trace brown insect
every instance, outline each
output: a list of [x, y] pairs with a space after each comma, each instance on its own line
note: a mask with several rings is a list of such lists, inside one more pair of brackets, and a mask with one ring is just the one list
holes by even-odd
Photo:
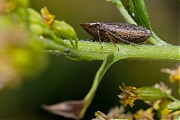
[[[87, 32], [92, 36], [95, 38], [92, 40], [97, 41], [98, 39], [101, 45], [101, 41], [111, 42], [116, 46], [115, 42], [116, 43], [119, 43], [134, 44], [142, 42], [146, 40], [152, 35], [150, 31], [150, 30], [147, 29], [141, 26], [136, 25], [132, 24], [125, 23], [113, 22], [94, 22], [90, 23], [81, 23], [81, 25], [85, 30]], [[102, 48], [102, 45], [101, 46]]]

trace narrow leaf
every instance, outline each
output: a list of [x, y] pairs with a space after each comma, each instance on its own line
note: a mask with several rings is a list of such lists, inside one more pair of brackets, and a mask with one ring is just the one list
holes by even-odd
[[94, 79], [93, 84], [89, 92], [85, 97], [83, 100], [72, 100], [66, 101], [52, 105], [47, 105], [43, 104], [42, 107], [44, 109], [51, 113], [62, 116], [69, 118], [77, 119], [81, 119], [84, 115], [87, 109], [91, 103], [93, 99], [100, 82], [102, 78], [106, 72], [109, 67], [115, 62], [114, 59], [114, 54], [112, 53], [110, 53], [104, 60], [101, 66], [97, 72]]
[[151, 27], [148, 14], [147, 13], [146, 7], [144, 1], [145, 0], [122, 0], [122, 2], [124, 6], [128, 12], [129, 14], [138, 24], [139, 25], [143, 26], [149, 29], [150, 31], [151, 29]]
[[148, 14], [146, 8], [144, 1], [145, 0], [132, 0], [134, 4], [134, 6], [137, 12], [137, 14], [141, 22], [141, 24], [150, 30], [151, 30], [151, 27]]

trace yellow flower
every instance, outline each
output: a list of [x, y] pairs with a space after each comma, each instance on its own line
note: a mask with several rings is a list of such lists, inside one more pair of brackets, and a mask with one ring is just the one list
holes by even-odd
[[8, 8], [7, 4], [5, 0], [0, 0], [0, 14], [5, 13], [7, 13], [9, 11]]
[[93, 120], [109, 120], [111, 119], [107, 117], [103, 112], [99, 111], [95, 112], [95, 114], [96, 118], [91, 119]]
[[119, 87], [122, 92], [120, 95], [117, 96], [120, 98], [120, 103], [124, 105], [125, 107], [129, 104], [132, 108], [134, 104], [134, 102], [137, 98], [136, 87], [130, 86], [125, 86], [124, 82], [123, 84], [122, 82], [123, 86], [121, 87], [120, 85]]
[[153, 117], [154, 113], [152, 113], [153, 109], [151, 108], [148, 109], [144, 111], [145, 110], [141, 109], [137, 112], [136, 111], [136, 115], [135, 113], [134, 116], [135, 120], [154, 120]]
[[170, 70], [172, 69], [165, 68], [167, 69], [162, 69], [161, 71], [169, 74], [170, 83], [171, 81], [173, 84], [176, 80], [180, 82], [180, 67], [179, 65], [177, 69]]
[[158, 88], [164, 92], [168, 93], [166, 94], [171, 94], [172, 93], [172, 89], [168, 88], [168, 86], [164, 85], [166, 84], [161, 81], [160, 83], [156, 83], [154, 86], [154, 88]]
[[41, 14], [44, 21], [47, 26], [50, 27], [54, 20], [55, 16], [49, 13], [48, 9], [46, 8], [48, 7], [45, 7], [41, 9]]
[[14, 1], [0, 0], [0, 14], [5, 14], [10, 12], [16, 8], [17, 6], [15, 2]]
[[125, 113], [125, 110], [123, 105], [119, 106], [121, 107], [115, 106], [114, 108], [110, 109], [107, 115], [107, 117], [115, 119], [119, 119], [118, 118], [120, 119], [133, 120], [133, 116], [132, 113], [129, 112]]

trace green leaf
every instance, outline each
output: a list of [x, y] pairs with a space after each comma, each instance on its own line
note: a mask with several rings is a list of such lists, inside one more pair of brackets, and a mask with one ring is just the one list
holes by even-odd
[[116, 6], [123, 17], [124, 17], [125, 21], [131, 24], [136, 24], [137, 26], [137, 24], [132, 17], [131, 17], [126, 9], [120, 0], [106, 0], [106, 2], [112, 2], [115, 6], [116, 4]]
[[136, 11], [133, 3], [132, 0], [122, 0], [123, 5], [129, 14], [134, 20], [138, 20], [137, 12]]
[[122, 0], [122, 2], [124, 6], [128, 12], [129, 14], [138, 24], [147, 28], [150, 30], [152, 30], [151, 27], [148, 14], [146, 8], [144, 1], [145, 0], [127, 0], [129, 1], [125, 0]]

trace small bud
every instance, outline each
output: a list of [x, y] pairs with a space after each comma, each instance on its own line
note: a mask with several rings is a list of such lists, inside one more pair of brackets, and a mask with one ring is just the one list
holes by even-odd
[[76, 37], [76, 33], [72, 26], [71, 26], [67, 23], [63, 21], [55, 20], [54, 21], [55, 16], [50, 13], [46, 7], [45, 7], [41, 9], [41, 12], [42, 18], [45, 24], [49, 29], [53, 31], [53, 32], [56, 36], [64, 39], [68, 39], [69, 40], [71, 45], [75, 48], [79, 47], [78, 46], [78, 38]]
[[29, 22], [32, 24], [36, 24], [34, 23], [38, 24], [42, 24], [42, 18], [40, 14], [41, 13], [39, 13], [35, 10], [31, 8], [28, 8], [28, 10]]
[[[54, 20], [54, 21], [51, 26], [51, 28], [58, 37], [62, 38], [69, 39], [72, 46], [76, 48], [77, 48], [77, 45], [78, 41], [76, 35], [76, 33], [72, 26], [71, 26], [67, 23], [63, 21]], [[74, 44], [72, 41], [73, 39], [75, 42]]]
[[39, 13], [35, 10], [31, 8], [28, 8], [28, 15], [29, 27], [32, 32], [33, 33], [37, 35], [41, 35], [45, 33], [44, 32], [47, 28], [44, 23], [43, 24], [42, 18], [40, 14], [41, 13]]
[[142, 88], [138, 88], [136, 91], [138, 95], [137, 99], [146, 100], [156, 100], [161, 98], [166, 97], [166, 93], [162, 91], [159, 89], [152, 87], [140, 87]]
[[62, 38], [71, 39], [75, 40], [76, 38], [76, 33], [72, 26], [71, 26], [67, 23], [64, 21], [54, 20], [55, 16], [50, 13], [47, 8], [48, 7], [45, 7], [41, 9], [41, 13], [43, 21], [49, 29], [50, 28], [58, 37]]
[[67, 23], [65, 21], [61, 21], [55, 20], [52, 25], [51, 28], [55, 33], [56, 35], [62, 38], [72, 39], [76, 39], [76, 35], [75, 30], [71, 27], [73, 26], [71, 26]]

